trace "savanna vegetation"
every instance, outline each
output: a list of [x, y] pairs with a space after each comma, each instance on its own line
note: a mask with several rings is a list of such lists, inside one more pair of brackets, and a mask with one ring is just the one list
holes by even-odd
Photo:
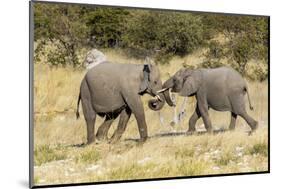
[[[35, 9], [34, 80], [34, 180], [37, 185], [134, 179], [153, 178], [244, 172], [267, 171], [268, 167], [268, 26], [267, 17], [237, 16], [231, 16], [220, 14], [170, 12], [59, 4], [34, 3]], [[146, 105], [150, 97], [146, 95], [142, 97], [148, 126], [149, 140], [143, 144], [139, 144], [134, 140], [139, 138], [136, 120], [132, 117], [129, 121], [128, 126], [120, 142], [115, 144], [102, 143], [85, 146], [79, 146], [86, 141], [86, 127], [83, 118], [76, 120], [75, 111], [80, 83], [86, 71], [81, 65], [87, 51], [92, 48], [98, 48], [104, 53], [109, 61], [120, 63], [132, 63], [143, 64], [145, 57], [150, 57], [158, 64], [161, 74], [162, 81], [167, 79], [181, 67], [194, 68], [204, 67], [209, 68], [227, 65], [236, 69], [246, 78], [254, 107], [254, 111], [247, 110], [259, 123], [259, 129], [249, 137], [246, 131], [250, 130], [246, 122], [239, 117], [237, 121], [237, 129], [233, 132], [223, 132], [216, 134], [197, 134], [190, 136], [181, 135], [175, 136], [174, 134], [186, 131], [188, 127], [188, 120], [194, 110], [196, 98], [188, 98], [186, 109], [186, 115], [183, 120], [174, 126], [170, 124], [173, 118], [174, 110], [166, 104], [161, 111], [165, 124], [161, 124], [159, 120], [159, 112], [151, 111]], [[230, 114], [226, 112], [217, 112], [210, 110], [210, 114], [214, 129], [227, 129], [230, 121]], [[176, 97], [177, 105], [176, 111], [179, 112], [183, 101], [183, 97]], [[204, 131], [203, 121], [199, 120], [196, 127], [198, 131]], [[112, 134], [117, 127], [117, 119], [108, 133]], [[104, 120], [98, 116], [96, 123], [97, 128]]]
[[[185, 56], [190, 54], [199, 49], [205, 48], [206, 52], [206, 57], [202, 64], [203, 67], [216, 67], [224, 64], [228, 64], [250, 79], [263, 81], [267, 78], [268, 72], [267, 64], [268, 56], [268, 18], [259, 16], [247, 16], [216, 14], [198, 13], [192, 13], [169, 11], [169, 12], [158, 10], [140, 10], [120, 8], [58, 4], [35, 3], [35, 39], [36, 43], [35, 48], [35, 62], [40, 62], [40, 58], [43, 53], [47, 58], [46, 63], [52, 65], [68, 65], [77, 66], [81, 65], [83, 57], [78, 57], [82, 54], [80, 53], [92, 48], [121, 50], [131, 57], [139, 59], [143, 59], [147, 56], [153, 58], [158, 64], [168, 64], [173, 56]], [[247, 65], [251, 60], [256, 63], [253, 69], [256, 74], [251, 74], [247, 73]], [[47, 49], [50, 44], [52, 44], [53, 50]]]

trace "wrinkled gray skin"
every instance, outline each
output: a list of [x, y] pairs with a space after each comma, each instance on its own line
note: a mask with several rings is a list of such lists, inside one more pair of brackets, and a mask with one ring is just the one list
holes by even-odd
[[[171, 92], [177, 93], [181, 96], [187, 97], [188, 96], [195, 96], [197, 100], [196, 108], [189, 121], [189, 127], [188, 132], [194, 132], [196, 121], [201, 117], [208, 132], [212, 132], [212, 126], [207, 109], [211, 108], [217, 111], [230, 111], [231, 113], [230, 130], [234, 130], [235, 126], [237, 115], [241, 116], [254, 131], [257, 127], [257, 121], [248, 115], [245, 108], [244, 95], [247, 93], [250, 109], [253, 109], [250, 100], [246, 83], [240, 74], [231, 68], [225, 67], [219, 67], [221, 68], [209, 69], [199, 69], [195, 70], [185, 69], [181, 69], [177, 72], [163, 84], [163, 88], [171, 89]], [[168, 89], [164, 93], [167, 102], [170, 106], [174, 105], [169, 95]]]
[[[91, 143], [95, 141], [95, 124], [96, 116], [98, 115], [106, 118], [102, 124], [98, 129], [96, 136], [98, 140], [102, 140], [107, 139], [108, 131], [113, 121], [120, 115], [119, 123], [116, 130], [110, 140], [110, 142], [115, 142], [121, 138], [121, 136], [125, 130], [131, 114], [134, 114], [136, 119], [140, 135], [140, 141], [145, 141], [147, 138], [147, 127], [143, 105], [140, 96], [146, 93], [152, 96], [156, 96], [156, 91], [162, 88], [162, 84], [160, 77], [159, 69], [154, 65], [149, 64], [145, 65], [127, 64], [121, 64], [106, 62], [98, 65], [88, 71], [82, 81], [80, 88], [80, 92], [77, 104], [77, 110], [76, 114], [79, 119], [79, 103], [81, 98], [83, 111], [87, 127], [87, 144]], [[161, 100], [151, 99], [148, 103], [149, 107], [155, 111], [160, 109], [164, 106], [165, 102], [163, 94], [158, 94]]]

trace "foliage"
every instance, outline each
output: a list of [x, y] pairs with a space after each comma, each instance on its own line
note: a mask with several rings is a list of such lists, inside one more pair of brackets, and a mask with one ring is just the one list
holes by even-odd
[[[204, 63], [204, 67], [214, 67], [218, 66], [221, 60], [225, 60], [243, 75], [247, 75], [246, 70], [247, 64], [252, 60], [260, 60], [266, 63], [268, 59], [268, 18], [260, 16], [248, 16], [202, 13], [189, 13], [169, 11], [162, 11], [119, 8], [111, 8], [107, 7], [41, 3], [34, 3], [35, 13], [34, 19], [36, 48], [35, 49], [35, 62], [40, 59], [40, 55], [44, 55], [45, 46], [50, 43], [54, 44], [56, 50], [45, 55], [47, 58], [46, 62], [52, 65], [62, 65], [69, 64], [75, 66], [81, 63], [81, 58], [78, 57], [80, 49], [99, 48], [105, 49], [110, 48], [118, 48], [124, 50], [128, 56], [135, 58], [143, 59], [148, 56], [155, 59], [156, 63], [168, 64], [174, 55], [184, 56], [203, 46], [209, 49]], [[263, 81], [267, 74], [261, 73], [259, 79]], [[217, 39], [220, 35], [222, 39]]]
[[121, 36], [123, 33], [125, 29], [126, 19], [130, 17], [130, 12], [125, 9], [117, 8], [104, 8], [99, 7], [92, 9], [89, 13], [86, 18], [87, 22], [87, 25], [90, 30], [91, 40], [92, 46], [102, 47], [104, 48], [113, 47], [117, 47], [120, 45], [121, 41]]
[[200, 67], [205, 68], [215, 68], [223, 66], [223, 65], [225, 65], [220, 62], [215, 60], [208, 60], [204, 62], [200, 65]]
[[227, 58], [235, 64], [234, 66], [240, 73], [244, 75], [246, 66], [249, 60], [253, 59], [257, 60], [258, 59], [265, 61], [268, 59], [268, 20], [266, 17], [252, 16], [240, 16], [228, 15], [215, 14], [211, 15], [203, 15], [203, 19], [204, 27], [209, 29], [209, 33], [208, 37], [211, 38], [215, 37], [215, 33], [223, 33], [227, 41], [224, 45], [217, 42], [212, 42], [208, 44], [209, 50], [208, 59], [220, 59], [223, 57]]
[[40, 43], [45, 43], [45, 40], [53, 42], [59, 41], [61, 47], [59, 49], [66, 52], [57, 54], [48, 58], [48, 63], [49, 61], [53, 64], [65, 64], [68, 62], [62, 61], [61, 56], [68, 57], [69, 63], [75, 66], [78, 64], [78, 60], [76, 52], [77, 48], [86, 43], [89, 30], [86, 25], [85, 18], [88, 8], [82, 6], [76, 5], [54, 4], [35, 3], [34, 23], [35, 31], [34, 37], [37, 42], [40, 38]]
[[160, 60], [160, 62], [165, 62], [162, 57], [169, 59], [171, 55], [183, 55], [187, 54], [191, 52], [195, 49], [199, 47], [203, 40], [202, 35], [202, 25], [200, 17], [188, 13], [184, 13], [170, 12], [168, 13], [160, 11], [139, 11], [128, 21], [126, 33], [123, 37], [124, 44], [127, 48], [131, 49], [131, 52], [137, 52], [132, 54], [134, 55], [137, 54], [141, 56], [147, 56], [156, 55], [156, 60]]
[[224, 51], [223, 45], [222, 45], [216, 41], [211, 41], [208, 46], [209, 46], [209, 53], [207, 54], [207, 58], [212, 59], [217, 59], [219, 60], [225, 56]]
[[254, 146], [248, 148], [248, 152], [250, 155], [259, 154], [264, 156], [268, 156], [268, 145], [266, 143], [262, 142], [258, 143], [257, 143], [253, 145]]
[[256, 81], [263, 81], [267, 79], [268, 77], [268, 65], [263, 63], [250, 63], [252, 64], [247, 64], [246, 73], [245, 71], [245, 76], [251, 80]]

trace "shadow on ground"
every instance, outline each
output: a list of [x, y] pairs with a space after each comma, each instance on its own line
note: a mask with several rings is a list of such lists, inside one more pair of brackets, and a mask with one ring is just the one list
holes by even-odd
[[[203, 131], [189, 132], [181, 131], [183, 132], [175, 132], [159, 133], [148, 137], [149, 139], [154, 138], [171, 137], [180, 136], [184, 136], [199, 135], [208, 134], [208, 132], [207, 131]], [[226, 129], [217, 129], [219, 130], [215, 130], [214, 129], [213, 134], [217, 134], [222, 133], [230, 131]], [[133, 141], [138, 142], [139, 140], [140, 139], [132, 138], [126, 138], [125, 141]]]

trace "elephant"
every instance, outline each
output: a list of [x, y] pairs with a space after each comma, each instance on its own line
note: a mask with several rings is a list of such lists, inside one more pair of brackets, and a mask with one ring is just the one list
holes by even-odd
[[189, 120], [189, 127], [187, 132], [191, 133], [195, 132], [195, 125], [198, 119], [202, 117], [206, 130], [211, 133], [213, 132], [211, 123], [208, 112], [209, 108], [211, 108], [217, 111], [231, 111], [231, 119], [229, 127], [229, 131], [235, 129], [236, 120], [238, 115], [242, 117], [246, 121], [253, 132], [257, 127], [258, 122], [248, 115], [245, 106], [244, 97], [247, 92], [249, 106], [252, 111], [253, 109], [250, 99], [247, 85], [245, 81], [239, 73], [230, 67], [217, 67], [219, 68], [207, 69], [203, 68], [191, 70], [183, 68], [176, 72], [174, 75], [164, 82], [162, 90], [158, 92], [163, 92], [167, 103], [170, 106], [175, 106], [170, 96], [170, 92], [173, 92], [185, 97], [195, 96], [197, 101], [195, 110]]
[[[114, 63], [106, 61], [88, 70], [80, 85], [80, 91], [77, 103], [76, 117], [79, 118], [79, 103], [82, 102], [82, 108], [87, 127], [87, 144], [95, 142], [96, 138], [99, 140], [107, 140], [108, 131], [113, 121], [120, 115], [118, 126], [109, 142], [115, 142], [120, 139], [125, 130], [131, 114], [134, 114], [136, 119], [140, 136], [140, 142], [144, 142], [148, 136], [146, 123], [144, 109], [141, 99], [141, 95], [148, 94], [155, 98], [153, 98], [148, 101], [148, 106], [155, 111], [160, 110], [165, 104], [164, 94], [157, 94], [157, 90], [162, 90], [162, 83], [159, 70], [157, 66], [153, 64], [124, 64]], [[105, 118], [95, 136], [95, 120], [97, 115]]]

